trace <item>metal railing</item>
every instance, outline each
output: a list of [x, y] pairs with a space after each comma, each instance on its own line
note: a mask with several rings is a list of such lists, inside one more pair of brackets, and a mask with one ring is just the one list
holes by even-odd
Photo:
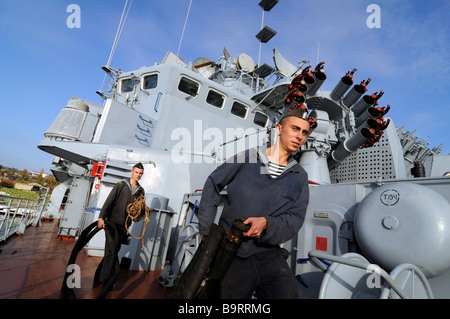
[[43, 188], [47, 190], [44, 196], [37, 199], [33, 199], [17, 197], [5, 195], [0, 195], [0, 242], [6, 241], [7, 238], [16, 233], [23, 234], [27, 226], [32, 225], [37, 226], [39, 225], [41, 216], [47, 202], [49, 194], [49, 188]]

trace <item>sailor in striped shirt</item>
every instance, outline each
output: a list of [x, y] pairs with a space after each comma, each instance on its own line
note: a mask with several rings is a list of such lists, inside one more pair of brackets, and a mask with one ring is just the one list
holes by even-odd
[[269, 166], [268, 167], [269, 173], [272, 178], [276, 178], [278, 176], [285, 170], [286, 166], [287, 165], [283, 165], [270, 161], [268, 162]]
[[276, 142], [270, 147], [263, 145], [238, 154], [217, 168], [207, 179], [204, 186], [198, 214], [200, 236], [208, 235], [210, 227], [216, 217], [217, 209], [221, 199], [221, 191], [227, 186], [227, 197], [221, 214], [219, 223], [227, 233], [231, 230], [234, 219], [243, 219], [245, 224], [251, 224], [250, 230], [243, 233], [244, 239], [220, 284], [218, 294], [220, 298], [233, 299], [251, 298], [254, 291], [259, 298], [298, 298], [298, 290], [297, 281], [285, 259], [285, 252], [280, 245], [294, 237], [303, 225], [309, 200], [308, 178], [306, 172], [291, 155], [304, 144], [312, 125], [304, 111], [298, 109], [286, 113], [275, 127], [277, 135]]

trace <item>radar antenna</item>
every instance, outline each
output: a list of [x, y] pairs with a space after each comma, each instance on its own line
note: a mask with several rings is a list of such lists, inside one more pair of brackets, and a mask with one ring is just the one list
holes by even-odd
[[208, 59], [203, 57], [198, 57], [200, 58], [195, 59], [192, 66], [193, 71], [197, 72], [207, 78], [210, 78], [216, 71], [216, 64], [212, 61]]

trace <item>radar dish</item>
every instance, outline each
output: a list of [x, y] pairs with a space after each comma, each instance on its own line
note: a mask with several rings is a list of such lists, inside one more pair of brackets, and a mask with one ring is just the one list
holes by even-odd
[[238, 68], [248, 72], [253, 72], [255, 67], [255, 64], [252, 58], [248, 55], [244, 53], [242, 53], [237, 59], [236, 63]]
[[273, 48], [274, 54], [274, 61], [276, 66], [280, 73], [287, 77], [293, 76], [293, 75], [300, 70], [296, 67], [286, 60], [280, 53], [277, 48]]
[[210, 78], [216, 71], [216, 67], [213, 61], [210, 60], [202, 57], [200, 57], [193, 61], [192, 69], [207, 78]]

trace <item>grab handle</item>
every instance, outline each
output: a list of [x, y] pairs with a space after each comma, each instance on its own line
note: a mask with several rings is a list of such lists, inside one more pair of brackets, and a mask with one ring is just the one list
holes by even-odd
[[135, 138], [139, 140], [140, 141], [147, 143], [148, 143], [148, 139], [147, 138], [143, 138], [145, 139], [139, 138], [140, 137], [136, 134], [135, 133]]

